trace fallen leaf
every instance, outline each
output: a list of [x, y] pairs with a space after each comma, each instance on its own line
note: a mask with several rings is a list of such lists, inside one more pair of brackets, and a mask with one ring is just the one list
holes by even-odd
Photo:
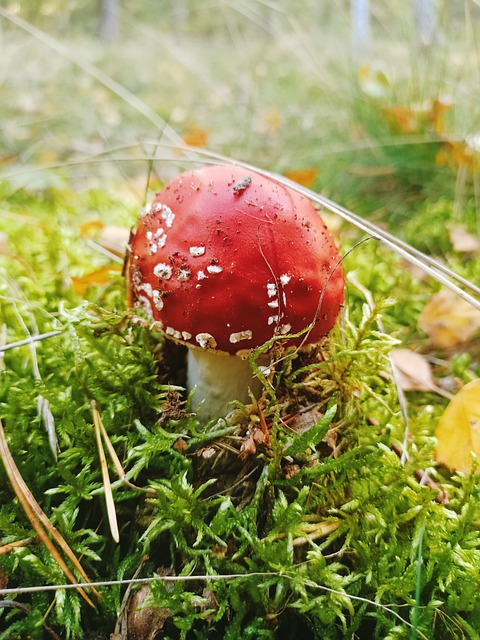
[[460, 224], [450, 225], [450, 239], [453, 246], [458, 252], [472, 253], [480, 251], [480, 241], [478, 237], [468, 232], [465, 226]]
[[453, 141], [445, 140], [443, 143], [442, 149], [438, 152], [435, 161], [438, 166], [449, 166], [455, 173], [459, 167], [468, 169], [473, 172], [480, 170], [480, 164], [476, 152], [468, 144], [463, 141]]
[[419, 328], [427, 334], [434, 346], [442, 348], [451, 348], [468, 341], [480, 327], [480, 312], [449, 290], [443, 290], [433, 296], [421, 312], [418, 322]]
[[84, 276], [78, 277], [73, 277], [72, 281], [75, 291], [81, 295], [84, 295], [90, 287], [97, 287], [106, 284], [111, 280], [111, 271], [120, 271], [119, 267], [109, 265], [94, 271]]
[[118, 256], [122, 257], [125, 255], [130, 236], [130, 229], [126, 227], [115, 225], [106, 225], [101, 230], [98, 240], [97, 240], [100, 245], [109, 250]]
[[452, 471], [459, 471], [465, 473], [469, 473], [472, 467], [472, 451], [480, 458], [480, 378], [465, 385], [457, 395], [450, 402], [440, 420], [435, 433], [437, 440], [436, 458], [438, 462], [445, 465]]
[[419, 114], [415, 111], [408, 107], [402, 106], [390, 106], [382, 109], [381, 112], [383, 118], [391, 130], [397, 133], [407, 134], [418, 133], [422, 128], [419, 119]]
[[193, 126], [187, 130], [183, 136], [182, 135], [183, 142], [189, 146], [198, 147], [206, 147], [208, 139], [209, 133], [207, 130], [200, 127]]
[[149, 585], [142, 585], [133, 595], [128, 611], [128, 637], [134, 640], [153, 640], [163, 634], [161, 633], [167, 620], [172, 616], [172, 612], [167, 608], [159, 606], [148, 606], [152, 599], [152, 593]]
[[299, 184], [308, 188], [312, 186], [316, 178], [317, 174], [317, 170], [314, 168], [306, 168], [304, 169], [292, 170], [284, 172], [285, 177]]
[[251, 433], [243, 441], [239, 451], [239, 459], [244, 460], [256, 453], [256, 447], [254, 439]]
[[441, 133], [445, 130], [444, 121], [444, 116], [445, 112], [446, 112], [454, 107], [454, 102], [452, 96], [445, 95], [437, 98], [432, 101], [432, 106], [430, 112], [430, 120], [434, 128], [437, 133]]
[[436, 391], [437, 388], [434, 381], [430, 365], [425, 357], [406, 348], [402, 349], [395, 349], [390, 352], [390, 356], [395, 366], [396, 377], [396, 381], [404, 391]]

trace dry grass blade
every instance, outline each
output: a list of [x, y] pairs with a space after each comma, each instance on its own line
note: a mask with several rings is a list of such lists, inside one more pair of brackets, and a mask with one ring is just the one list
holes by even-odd
[[132, 489], [138, 491], [151, 495], [155, 495], [155, 491], [137, 486], [129, 481], [126, 477], [126, 473], [119, 459], [108, 435], [104, 426], [95, 403], [93, 400], [92, 405], [92, 409], [94, 417], [94, 421], [97, 420], [101, 435], [106, 446], [108, 452], [117, 472], [120, 482]]
[[[17, 497], [26, 515], [39, 537], [71, 583], [76, 584], [77, 580], [61, 556], [59, 552], [47, 534], [47, 530], [77, 570], [86, 583], [90, 582], [85, 572], [71, 549], [56, 528], [52, 524], [31, 493], [23, 479], [11, 455], [1, 420], [0, 422], [0, 452], [8, 478]], [[81, 586], [78, 590], [82, 597], [94, 608], [93, 603]], [[101, 597], [95, 589], [91, 587], [96, 596]]]
[[36, 538], [29, 538], [13, 542], [0, 546], [0, 555], [8, 554], [15, 548], [22, 547], [30, 545], [35, 542]]
[[[115, 542], [119, 543], [119, 533], [114, 500], [111, 483], [109, 477], [107, 464], [102, 442], [102, 428], [106, 435], [100, 415], [94, 400], [91, 404], [98, 450], [106, 503], [107, 513], [111, 534]], [[115, 458], [117, 457], [114, 451]]]

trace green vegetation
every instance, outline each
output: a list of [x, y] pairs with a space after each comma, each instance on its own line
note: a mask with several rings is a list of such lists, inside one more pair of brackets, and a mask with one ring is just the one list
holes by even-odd
[[[0, 415], [11, 455], [31, 493], [72, 550], [102, 597], [86, 589], [92, 608], [77, 590], [61, 588], [68, 580], [31, 525], [4, 469], [0, 464], [0, 589], [6, 589], [0, 602], [0, 639], [111, 638], [221, 639], [252, 638], [360, 639], [479, 638], [480, 629], [480, 486], [475, 466], [470, 474], [454, 474], [435, 464], [435, 427], [448, 399], [419, 389], [407, 392], [407, 425], [387, 358], [392, 348], [403, 345], [430, 357], [439, 386], [453, 392], [480, 374], [478, 337], [454, 348], [440, 350], [418, 326], [419, 314], [438, 287], [376, 240], [355, 244], [364, 237], [353, 226], [325, 214], [344, 252], [348, 294], [342, 320], [321, 345], [279, 361], [260, 401], [244, 406], [234, 402], [227, 418], [200, 424], [182, 390], [184, 354], [127, 307], [121, 266], [97, 248], [112, 237], [109, 225], [131, 226], [144, 200], [175, 172], [209, 159], [201, 150], [182, 156], [167, 146], [178, 135], [204, 137], [208, 148], [277, 172], [314, 168], [312, 186], [445, 262], [474, 284], [480, 285], [478, 253], [461, 249], [449, 231], [453, 223], [472, 235], [478, 233], [478, 154], [465, 137], [476, 132], [477, 108], [466, 81], [477, 69], [470, 55], [479, 26], [474, 10], [444, 15], [444, 47], [424, 50], [424, 59], [408, 65], [412, 35], [399, 23], [403, 2], [382, 11], [366, 72], [359, 77], [349, 54], [334, 44], [348, 35], [345, 3], [337, 2], [338, 13], [316, 8], [325, 30], [320, 44], [312, 20], [313, 1], [293, 16], [288, 1], [277, 11], [250, 0], [234, 8], [222, 1], [212, 17], [192, 8], [179, 28], [167, 12], [159, 34], [151, 27], [151, 2], [137, 15], [122, 13], [121, 42], [105, 45], [93, 39], [94, 16], [77, 0], [70, 25], [58, 12], [53, 32], [80, 59], [103, 70], [151, 108], [151, 119], [139, 113], [130, 94], [115, 95], [90, 74], [2, 17], [1, 105], [4, 115], [0, 136], [0, 345], [55, 331], [52, 337], [0, 352]], [[93, 401], [126, 475], [121, 478], [107, 453], [120, 540], [116, 545], [111, 536], [92, 408]], [[47, 32], [53, 3], [40, 2], [17, 13]], [[441, 122], [434, 120], [433, 103], [448, 89], [458, 97]], [[396, 39], [383, 57], [388, 79], [374, 68], [388, 26]], [[174, 128], [163, 137], [156, 124], [163, 119]], [[20, 50], [24, 61], [18, 74], [10, 69]], [[428, 107], [416, 121], [416, 104], [426, 99]], [[389, 62], [400, 58], [406, 65], [402, 73]]]

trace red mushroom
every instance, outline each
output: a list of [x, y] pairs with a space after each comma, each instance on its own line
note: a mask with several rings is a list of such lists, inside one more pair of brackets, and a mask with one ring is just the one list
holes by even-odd
[[[289, 335], [307, 329], [306, 342], [315, 343], [332, 328], [343, 302], [344, 279], [338, 251], [327, 228], [309, 200], [271, 179], [235, 166], [218, 165], [187, 172], [173, 179], [144, 210], [131, 243], [127, 274], [129, 303], [143, 309], [156, 321], [167, 336], [188, 346], [188, 390], [197, 387], [196, 397], [205, 401], [202, 408], [203, 417], [225, 414], [227, 402], [233, 400], [248, 401], [248, 387], [252, 385], [252, 372], [246, 358], [251, 351], [275, 336]], [[288, 339], [287, 344], [300, 344], [304, 338]]]

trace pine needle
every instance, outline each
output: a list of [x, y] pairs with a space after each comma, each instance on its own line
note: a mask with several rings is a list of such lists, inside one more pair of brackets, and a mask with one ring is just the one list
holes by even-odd
[[[47, 531], [51, 535], [72, 563], [84, 580], [86, 584], [90, 584], [88, 577], [71, 549], [59, 532], [50, 521], [39, 505], [30, 491], [19, 471], [10, 452], [2, 424], [0, 420], [0, 453], [8, 477], [15, 493], [26, 515], [37, 534], [71, 583], [76, 584], [77, 580], [64, 561], [56, 547], [48, 536]], [[95, 606], [82, 587], [78, 587], [79, 594], [94, 608]], [[95, 589], [91, 587], [96, 596], [101, 597]], [[44, 530], [41, 525], [45, 526]]]
[[[114, 500], [113, 497], [112, 486], [110, 481], [106, 459], [102, 441], [102, 429], [106, 433], [98, 410], [95, 401], [92, 401], [91, 404], [95, 429], [96, 438], [99, 455], [102, 477], [104, 489], [108, 520], [112, 537], [115, 542], [119, 543], [119, 533]], [[116, 460], [116, 454], [112, 448], [113, 453]]]

